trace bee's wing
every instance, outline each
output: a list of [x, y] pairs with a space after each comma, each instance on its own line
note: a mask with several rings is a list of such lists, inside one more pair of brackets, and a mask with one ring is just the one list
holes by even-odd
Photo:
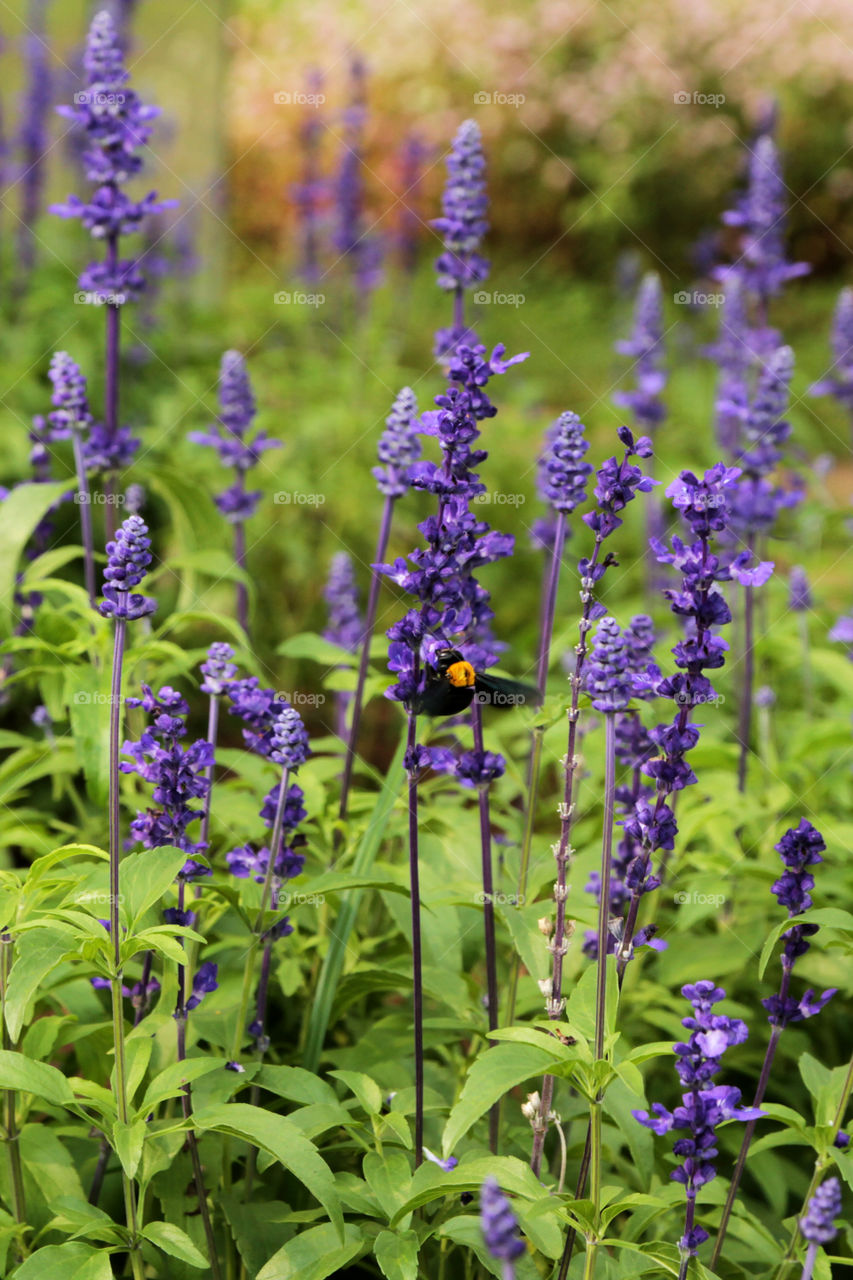
[[537, 688], [526, 683], [486, 673], [476, 675], [475, 689], [479, 701], [485, 704], [504, 708], [527, 705], [538, 706], [541, 700]]

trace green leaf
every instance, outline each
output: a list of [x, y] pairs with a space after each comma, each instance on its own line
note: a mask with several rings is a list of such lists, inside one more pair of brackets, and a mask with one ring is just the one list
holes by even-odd
[[337, 1230], [339, 1237], [343, 1239], [343, 1219], [331, 1171], [314, 1146], [286, 1117], [271, 1113], [262, 1108], [243, 1103], [207, 1107], [193, 1113], [198, 1129], [209, 1129], [242, 1137], [273, 1156], [301, 1182], [324, 1207]]
[[337, 1235], [331, 1226], [325, 1225], [300, 1232], [271, 1258], [257, 1275], [257, 1280], [323, 1280], [339, 1272], [363, 1251], [364, 1246], [360, 1229], [347, 1223], [341, 1234]]
[[357, 663], [354, 655], [348, 650], [327, 640], [318, 634], [305, 632], [290, 637], [278, 646], [277, 653], [283, 656], [310, 660], [331, 668], [341, 665], [353, 666]]
[[128, 1178], [134, 1178], [142, 1157], [147, 1128], [145, 1119], [138, 1119], [130, 1123], [124, 1123], [119, 1120], [115, 1121], [113, 1127], [113, 1146], [118, 1156], [124, 1171]]
[[759, 966], [759, 977], [763, 977], [768, 962], [775, 946], [781, 936], [796, 924], [809, 923], [819, 925], [823, 929], [849, 934], [853, 934], [853, 913], [837, 908], [811, 909], [799, 916], [791, 917], [777, 925], [771, 932], [762, 949]]
[[0, 1088], [9, 1089], [32, 1094], [50, 1103], [64, 1106], [73, 1104], [74, 1098], [70, 1085], [63, 1073], [48, 1064], [27, 1058], [23, 1054], [9, 1050], [0, 1050]]
[[374, 1242], [374, 1253], [380, 1269], [387, 1280], [417, 1280], [419, 1244], [417, 1234], [413, 1230], [409, 1230], [393, 1232], [386, 1230], [381, 1231]]
[[223, 1070], [228, 1059], [224, 1058], [196, 1057], [172, 1063], [156, 1075], [149, 1084], [138, 1110], [140, 1116], [146, 1116], [161, 1102], [173, 1097], [181, 1096], [183, 1082], [190, 1083], [215, 1070]]
[[198, 1249], [186, 1232], [171, 1222], [151, 1222], [144, 1226], [141, 1234], [164, 1252], [196, 1268], [209, 1269], [209, 1260]]
[[403, 1205], [408, 1197], [412, 1174], [408, 1159], [402, 1152], [390, 1148], [385, 1150], [382, 1154], [372, 1151], [367, 1152], [363, 1160], [363, 1171], [365, 1179], [384, 1215], [389, 1219], [395, 1211]]
[[332, 1086], [312, 1072], [299, 1067], [264, 1065], [253, 1079], [253, 1083], [281, 1097], [306, 1105], [317, 1104], [338, 1106], [338, 1098]]
[[15, 1272], [15, 1280], [101, 1280], [97, 1272], [83, 1273], [82, 1268], [93, 1262], [102, 1258], [108, 1268], [103, 1274], [105, 1280], [112, 1275], [108, 1255], [83, 1242], [66, 1242], [60, 1245], [47, 1245], [29, 1256]]
[[16, 1043], [19, 1039], [29, 1005], [47, 975], [76, 946], [73, 932], [58, 924], [54, 927], [29, 930], [19, 936], [15, 945], [15, 959], [10, 972], [5, 1002], [5, 1019], [11, 1042]]
[[109, 784], [109, 745], [110, 731], [111, 665], [105, 662], [100, 668], [78, 664], [67, 668], [65, 675], [65, 702], [68, 707], [75, 750], [83, 769], [88, 796], [96, 808], [106, 808]]
[[175, 880], [186, 859], [186, 853], [170, 845], [130, 855], [123, 859], [120, 866], [120, 881], [129, 922], [133, 928], [148, 908], [158, 903]]
[[390, 1226], [394, 1225], [415, 1209], [434, 1200], [464, 1191], [478, 1192], [484, 1177], [494, 1176], [503, 1190], [533, 1202], [549, 1197], [549, 1192], [532, 1172], [528, 1164], [515, 1157], [485, 1156], [471, 1159], [465, 1158], [452, 1170], [446, 1171], [432, 1163], [422, 1164], [412, 1177], [411, 1190], [404, 1203], [394, 1214]]
[[7, 496], [0, 507], [0, 640], [10, 635], [18, 619], [15, 605], [16, 577], [22, 553], [33, 532], [50, 507], [68, 491], [68, 482], [26, 483], [17, 485]]
[[[303, 1056], [303, 1067], [312, 1072], [317, 1070], [343, 968], [351, 932], [354, 926], [362, 896], [361, 890], [349, 893], [337, 915], [327, 951], [311, 1004]], [[405, 735], [401, 735], [394, 758], [388, 767], [384, 783], [379, 793], [367, 828], [363, 836], [351, 868], [353, 875], [366, 875], [376, 859], [387, 824], [404, 780], [403, 761], [405, 750]]]
[[382, 1092], [378, 1084], [370, 1077], [360, 1072], [345, 1070], [333, 1070], [327, 1074], [342, 1081], [355, 1096], [367, 1114], [373, 1116], [377, 1116], [381, 1113], [383, 1102]]
[[452, 1109], [443, 1134], [442, 1145], [444, 1159], [451, 1154], [456, 1144], [479, 1118], [510, 1089], [533, 1077], [544, 1074], [553, 1066], [554, 1056], [548, 1049], [523, 1044], [500, 1043], [482, 1051], [471, 1067], [460, 1097]]
[[71, 1156], [54, 1130], [42, 1123], [30, 1123], [21, 1128], [20, 1143], [22, 1162], [27, 1173], [37, 1185], [48, 1206], [56, 1204], [62, 1197], [69, 1196], [82, 1200], [87, 1199], [79, 1175]]

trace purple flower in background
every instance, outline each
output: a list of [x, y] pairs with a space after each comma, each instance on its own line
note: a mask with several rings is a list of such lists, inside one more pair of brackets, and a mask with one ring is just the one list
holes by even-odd
[[45, 177], [45, 163], [50, 147], [48, 119], [53, 98], [53, 75], [45, 33], [45, 0], [31, 0], [26, 26], [29, 32], [24, 39], [23, 58], [26, 70], [26, 86], [20, 113], [20, 126], [17, 141], [21, 156], [22, 170], [20, 181], [22, 194], [17, 246], [19, 271], [25, 280], [34, 267], [36, 257], [34, 226], [41, 212]]
[[140, 515], [146, 503], [147, 495], [144, 486], [138, 483], [133, 483], [127, 486], [125, 493], [125, 508], [129, 514]]
[[[519, 1234], [518, 1224], [508, 1199], [501, 1190], [497, 1180], [490, 1176], [485, 1179], [481, 1187], [480, 1196], [480, 1219], [483, 1236], [487, 1249], [494, 1258], [511, 1266], [518, 1257], [525, 1253], [525, 1244]], [[505, 1276], [514, 1274], [505, 1270]]]
[[584, 436], [585, 428], [577, 414], [568, 411], [563, 413], [549, 429], [546, 436], [546, 447], [538, 462], [538, 488], [543, 500], [547, 501], [556, 512], [570, 513], [585, 500], [587, 479], [593, 470], [592, 465], [583, 459], [590, 445]]
[[323, 208], [328, 198], [328, 186], [319, 171], [319, 147], [325, 128], [319, 109], [325, 99], [322, 92], [324, 84], [323, 74], [314, 68], [308, 73], [305, 98], [306, 105], [299, 131], [299, 136], [302, 158], [302, 170], [300, 182], [292, 184], [291, 193], [296, 210], [301, 250], [301, 258], [298, 273], [302, 279], [311, 284], [316, 283], [322, 275], [319, 259]]
[[749, 405], [749, 382], [751, 368], [757, 357], [749, 327], [746, 291], [738, 275], [734, 274], [726, 283], [725, 302], [720, 314], [719, 334], [716, 343], [706, 349], [704, 353], [715, 361], [719, 369], [715, 399], [715, 425], [718, 444], [732, 458], [739, 444]]
[[400, 212], [396, 239], [401, 265], [404, 272], [410, 275], [414, 273], [417, 267], [419, 243], [423, 233], [423, 221], [419, 211], [419, 195], [425, 164], [432, 154], [432, 149], [416, 131], [410, 131], [405, 137], [401, 148], [399, 161], [400, 177]]
[[617, 342], [616, 348], [618, 352], [634, 359], [632, 370], [635, 382], [634, 390], [616, 392], [613, 397], [614, 403], [631, 411], [640, 430], [652, 431], [660, 425], [667, 413], [660, 398], [666, 382], [666, 375], [662, 365], [663, 349], [663, 315], [661, 282], [658, 274], [651, 272], [644, 276], [639, 288], [635, 307], [633, 332], [629, 339]]
[[651, 1112], [636, 1110], [631, 1113], [639, 1123], [661, 1136], [673, 1129], [685, 1131], [688, 1135], [675, 1141], [673, 1151], [682, 1163], [670, 1176], [685, 1187], [687, 1202], [685, 1230], [678, 1246], [689, 1255], [695, 1255], [699, 1245], [708, 1238], [708, 1233], [694, 1223], [696, 1193], [700, 1187], [713, 1180], [717, 1173], [713, 1162], [718, 1153], [715, 1129], [727, 1120], [748, 1121], [762, 1117], [759, 1109], [739, 1107], [741, 1091], [733, 1086], [714, 1086], [712, 1081], [721, 1068], [721, 1058], [729, 1047], [743, 1043], [749, 1035], [744, 1021], [713, 1013], [713, 1007], [725, 997], [725, 991], [707, 980], [683, 986], [682, 993], [693, 1006], [694, 1014], [681, 1020], [691, 1033], [688, 1041], [675, 1044], [676, 1069], [682, 1084], [687, 1087], [681, 1105], [671, 1112], [659, 1103], [653, 1104]]
[[141, 618], [154, 612], [158, 608], [155, 600], [133, 592], [133, 587], [139, 585], [151, 564], [150, 541], [147, 527], [141, 517], [132, 515], [125, 520], [118, 530], [115, 540], [107, 543], [106, 548], [108, 559], [104, 575], [104, 598], [98, 608], [102, 616], [129, 620]]
[[811, 1244], [826, 1244], [837, 1236], [837, 1230], [833, 1221], [841, 1215], [842, 1199], [840, 1180], [836, 1177], [829, 1177], [819, 1186], [808, 1203], [806, 1213], [799, 1223], [801, 1234]]
[[789, 608], [794, 612], [805, 612], [811, 610], [813, 606], [813, 599], [806, 570], [801, 566], [792, 566], [789, 577]]
[[343, 153], [334, 187], [336, 219], [332, 244], [348, 266], [357, 287], [359, 301], [363, 303], [380, 281], [383, 247], [379, 237], [365, 231], [364, 159], [364, 132], [367, 118], [366, 99], [366, 68], [360, 58], [354, 56], [350, 63], [350, 100], [343, 117]]
[[[259, 884], [264, 882], [269, 864], [270, 850], [265, 846], [255, 850], [251, 845], [247, 844], [230, 851], [226, 856], [227, 864], [232, 875], [239, 879], [253, 878]], [[304, 869], [305, 855], [292, 847], [286, 846], [279, 851], [273, 873], [282, 881], [287, 881], [300, 875]], [[302, 817], [306, 816], [303, 808]]]
[[446, 1159], [443, 1159], [435, 1155], [430, 1149], [423, 1147], [423, 1156], [430, 1162], [436, 1165], [444, 1171], [449, 1172], [458, 1165], [458, 1161], [455, 1157], [451, 1156]]
[[470, 118], [460, 125], [447, 157], [447, 179], [442, 198], [442, 216], [431, 223], [443, 237], [444, 251], [435, 262], [439, 287], [454, 294], [454, 322], [451, 328], [439, 330], [436, 336], [436, 354], [443, 355], [462, 342], [471, 342], [472, 334], [463, 321], [463, 291], [474, 287], [487, 278], [490, 263], [478, 252], [489, 225], [487, 220], [488, 200], [485, 179], [485, 164], [480, 127]]
[[834, 315], [831, 337], [831, 345], [834, 362], [832, 368], [823, 379], [811, 386], [810, 394], [814, 396], [830, 395], [834, 397], [853, 419], [853, 289], [846, 287], [840, 292]]
[[198, 1007], [205, 995], [215, 992], [218, 988], [218, 967], [216, 963], [205, 962], [200, 965], [198, 970], [194, 976], [192, 985], [193, 989], [192, 994], [186, 1001], [186, 1011], [188, 1012]]
[[335, 554], [332, 558], [329, 575], [324, 593], [328, 611], [328, 625], [323, 638], [344, 648], [351, 653], [357, 652], [362, 637], [363, 627], [359, 606], [358, 592], [352, 560], [347, 552], [343, 551]]
[[828, 637], [832, 641], [838, 642], [848, 646], [848, 658], [853, 662], [853, 615], [849, 616], [841, 616], [830, 631]]
[[421, 445], [418, 434], [419, 428], [417, 401], [413, 391], [405, 386], [395, 398], [378, 445], [378, 458], [381, 465], [371, 469], [380, 493], [391, 498], [403, 496], [409, 486], [408, 470], [421, 456]]
[[52, 403], [54, 407], [47, 419], [49, 430], [44, 437], [52, 442], [71, 438], [74, 431], [85, 432], [92, 424], [87, 395], [87, 384], [78, 364], [65, 352], [59, 350], [52, 358], [48, 376], [53, 386]]
[[[810, 869], [824, 860], [822, 856], [826, 845], [821, 833], [804, 817], [796, 828], [789, 828], [775, 847], [785, 866], [784, 874], [770, 887], [779, 904], [786, 908], [790, 918], [804, 914], [812, 907], [811, 891], [814, 887], [815, 881]], [[782, 985], [778, 994], [763, 1000], [771, 1025], [782, 1028], [793, 1022], [799, 1022], [818, 1013], [838, 989], [829, 989], [817, 997], [810, 988], [799, 1001], [788, 994], [791, 973], [797, 960], [810, 949], [809, 940], [819, 929], [815, 923], [796, 924], [783, 934], [784, 947], [781, 961], [783, 973]]]
[[739, 228], [741, 233], [740, 256], [733, 265], [715, 269], [716, 277], [727, 282], [736, 274], [765, 307], [767, 300], [779, 293], [788, 280], [807, 274], [810, 269], [806, 263], [788, 263], [785, 254], [785, 222], [787, 210], [786, 191], [776, 144], [768, 133], [757, 138], [750, 152], [747, 190], [734, 208], [723, 215], [724, 224]]

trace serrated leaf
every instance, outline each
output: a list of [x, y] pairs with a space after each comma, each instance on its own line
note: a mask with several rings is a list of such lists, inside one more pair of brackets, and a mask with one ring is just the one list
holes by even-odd
[[339, 1273], [364, 1250], [364, 1245], [360, 1229], [348, 1223], [339, 1236], [329, 1224], [301, 1232], [273, 1255], [257, 1275], [257, 1280], [324, 1280]]
[[380, 1269], [386, 1280], [417, 1280], [419, 1244], [417, 1235], [412, 1229], [395, 1232], [384, 1230], [379, 1233], [374, 1242], [374, 1253]]
[[319, 1154], [315, 1146], [285, 1117], [245, 1103], [232, 1103], [200, 1109], [193, 1114], [198, 1129], [209, 1129], [242, 1137], [273, 1156], [300, 1181], [325, 1208], [341, 1239], [343, 1239], [343, 1220], [331, 1170]]
[[72, 1105], [75, 1097], [64, 1074], [48, 1064], [27, 1058], [21, 1053], [9, 1050], [0, 1050], [0, 1088], [29, 1093], [57, 1105]]
[[184, 1262], [193, 1267], [209, 1269], [209, 1259], [202, 1254], [187, 1234], [178, 1226], [169, 1222], [151, 1222], [144, 1226], [141, 1234], [164, 1252]]
[[482, 1051], [471, 1067], [460, 1097], [452, 1109], [445, 1128], [442, 1141], [443, 1157], [448, 1158], [456, 1144], [479, 1118], [508, 1091], [527, 1080], [542, 1075], [553, 1066], [554, 1057], [550, 1051], [523, 1044], [499, 1043]]

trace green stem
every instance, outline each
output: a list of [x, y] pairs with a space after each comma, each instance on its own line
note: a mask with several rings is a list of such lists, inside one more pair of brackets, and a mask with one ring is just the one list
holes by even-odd
[[[15, 1219], [22, 1233], [16, 1240], [17, 1261], [23, 1261], [28, 1252], [23, 1234], [27, 1226], [26, 1205], [16, 1112], [16, 1090], [4, 1090], [6, 1143], [8, 1147], [12, 1189], [12, 1205]], [[0, 1019], [2, 1027], [2, 1047], [7, 1050], [15, 1048], [9, 1037], [5, 1017], [6, 994], [12, 958], [13, 939], [5, 932], [0, 939]]]
[[[599, 1230], [599, 1223], [601, 1192], [602, 1113], [602, 1103], [599, 1096], [590, 1105], [590, 1134], [591, 1138], [590, 1155], [591, 1193], [593, 1208], [593, 1218], [596, 1234]], [[591, 1280], [594, 1275], [598, 1248], [598, 1234], [587, 1237], [587, 1248], [585, 1257], [584, 1280]]]
[[[526, 897], [535, 818], [536, 801], [540, 775], [545, 727], [537, 726], [532, 731], [531, 751], [529, 769], [528, 794], [516, 901], [518, 906], [524, 906]], [[517, 951], [513, 958], [507, 1002], [505, 1024], [510, 1027], [514, 1020], [520, 974], [521, 959]]]

